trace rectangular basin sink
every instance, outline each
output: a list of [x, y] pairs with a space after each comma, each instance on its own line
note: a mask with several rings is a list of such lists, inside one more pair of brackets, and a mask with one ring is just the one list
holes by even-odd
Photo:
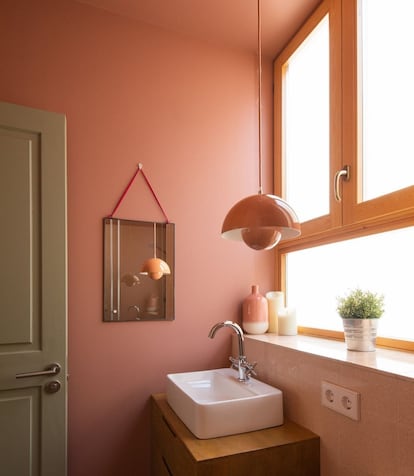
[[247, 382], [239, 382], [237, 371], [229, 368], [172, 374], [167, 374], [167, 401], [176, 414], [197, 438], [206, 439], [258, 430], [283, 424], [283, 396], [280, 390], [269, 385], [252, 378]]

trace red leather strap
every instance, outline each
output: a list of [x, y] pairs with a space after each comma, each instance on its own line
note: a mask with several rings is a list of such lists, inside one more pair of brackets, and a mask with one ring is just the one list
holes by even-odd
[[153, 196], [155, 200], [162, 212], [165, 218], [167, 223], [169, 223], [169, 220], [154, 190], [145, 174], [143, 170], [143, 166], [140, 162], [136, 171], [123, 192], [114, 209], [110, 215], [107, 216], [111, 219], [118, 209], [125, 197], [139, 172], [141, 172]]

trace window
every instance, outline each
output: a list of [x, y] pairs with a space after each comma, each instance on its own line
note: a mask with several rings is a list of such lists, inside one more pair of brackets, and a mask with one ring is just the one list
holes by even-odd
[[287, 300], [295, 304], [297, 317], [303, 327], [314, 328], [323, 328], [335, 331], [342, 331], [342, 324], [336, 313], [336, 297], [356, 286], [365, 289], [372, 289], [385, 295], [385, 311], [380, 321], [379, 332], [394, 339], [414, 340], [414, 311], [412, 311], [412, 281], [410, 277], [414, 268], [414, 253], [409, 252], [414, 242], [414, 227], [409, 227], [304, 249], [289, 253], [287, 257]]
[[[275, 193], [284, 196], [302, 219], [302, 234], [298, 239], [280, 243], [277, 249], [277, 287], [285, 290], [289, 305], [297, 306], [299, 324], [303, 331], [324, 335], [341, 331], [341, 323], [336, 311], [336, 296], [357, 285], [385, 294], [386, 312], [381, 320], [379, 333], [390, 340], [386, 344], [414, 350], [414, 335], [413, 320], [408, 311], [411, 307], [409, 285], [406, 277], [414, 264], [412, 246], [414, 234], [414, 144], [412, 140], [410, 115], [414, 109], [414, 61], [409, 50], [414, 41], [414, 34], [408, 22], [414, 13], [414, 2], [405, 0], [325, 0], [276, 59], [274, 64], [275, 98]], [[349, 167], [348, 181], [337, 174]]]
[[[295, 209], [301, 209], [301, 219], [305, 221], [329, 213], [329, 19], [326, 15], [284, 65], [284, 77], [283, 88], [284, 96], [289, 107], [285, 109], [283, 114], [284, 128], [284, 147], [286, 158], [286, 199]], [[308, 178], [317, 175], [320, 179], [320, 187], [314, 189], [312, 181]], [[301, 140], [296, 140], [300, 134]]]
[[[412, 139], [412, 132], [414, 104], [414, 95], [412, 91], [414, 83], [414, 64], [411, 47], [414, 43], [414, 31], [412, 27], [412, 19], [414, 15], [414, 2], [407, 0], [392, 1], [392, 8], [389, 0], [364, 0], [360, 6], [360, 20], [361, 42], [360, 48], [361, 82], [361, 117], [363, 136], [362, 140], [363, 172], [363, 200], [368, 200], [412, 185], [414, 173], [414, 143]], [[384, 34], [384, 25], [387, 25], [387, 34]], [[392, 160], [393, 167], [388, 166]]]

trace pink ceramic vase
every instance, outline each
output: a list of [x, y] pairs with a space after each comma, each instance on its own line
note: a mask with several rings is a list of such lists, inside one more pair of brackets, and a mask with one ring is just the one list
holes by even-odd
[[261, 334], [266, 332], [269, 326], [268, 313], [268, 304], [266, 298], [259, 293], [259, 285], [253, 285], [251, 294], [244, 299], [242, 306], [242, 326], [245, 331], [250, 334]]

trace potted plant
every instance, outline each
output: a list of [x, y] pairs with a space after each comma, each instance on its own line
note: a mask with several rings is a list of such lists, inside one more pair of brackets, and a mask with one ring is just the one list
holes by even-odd
[[350, 291], [347, 295], [337, 298], [337, 311], [342, 319], [344, 328], [345, 338], [348, 350], [363, 351], [374, 351], [378, 322], [384, 311], [384, 296], [370, 291], [365, 291], [357, 288]]

